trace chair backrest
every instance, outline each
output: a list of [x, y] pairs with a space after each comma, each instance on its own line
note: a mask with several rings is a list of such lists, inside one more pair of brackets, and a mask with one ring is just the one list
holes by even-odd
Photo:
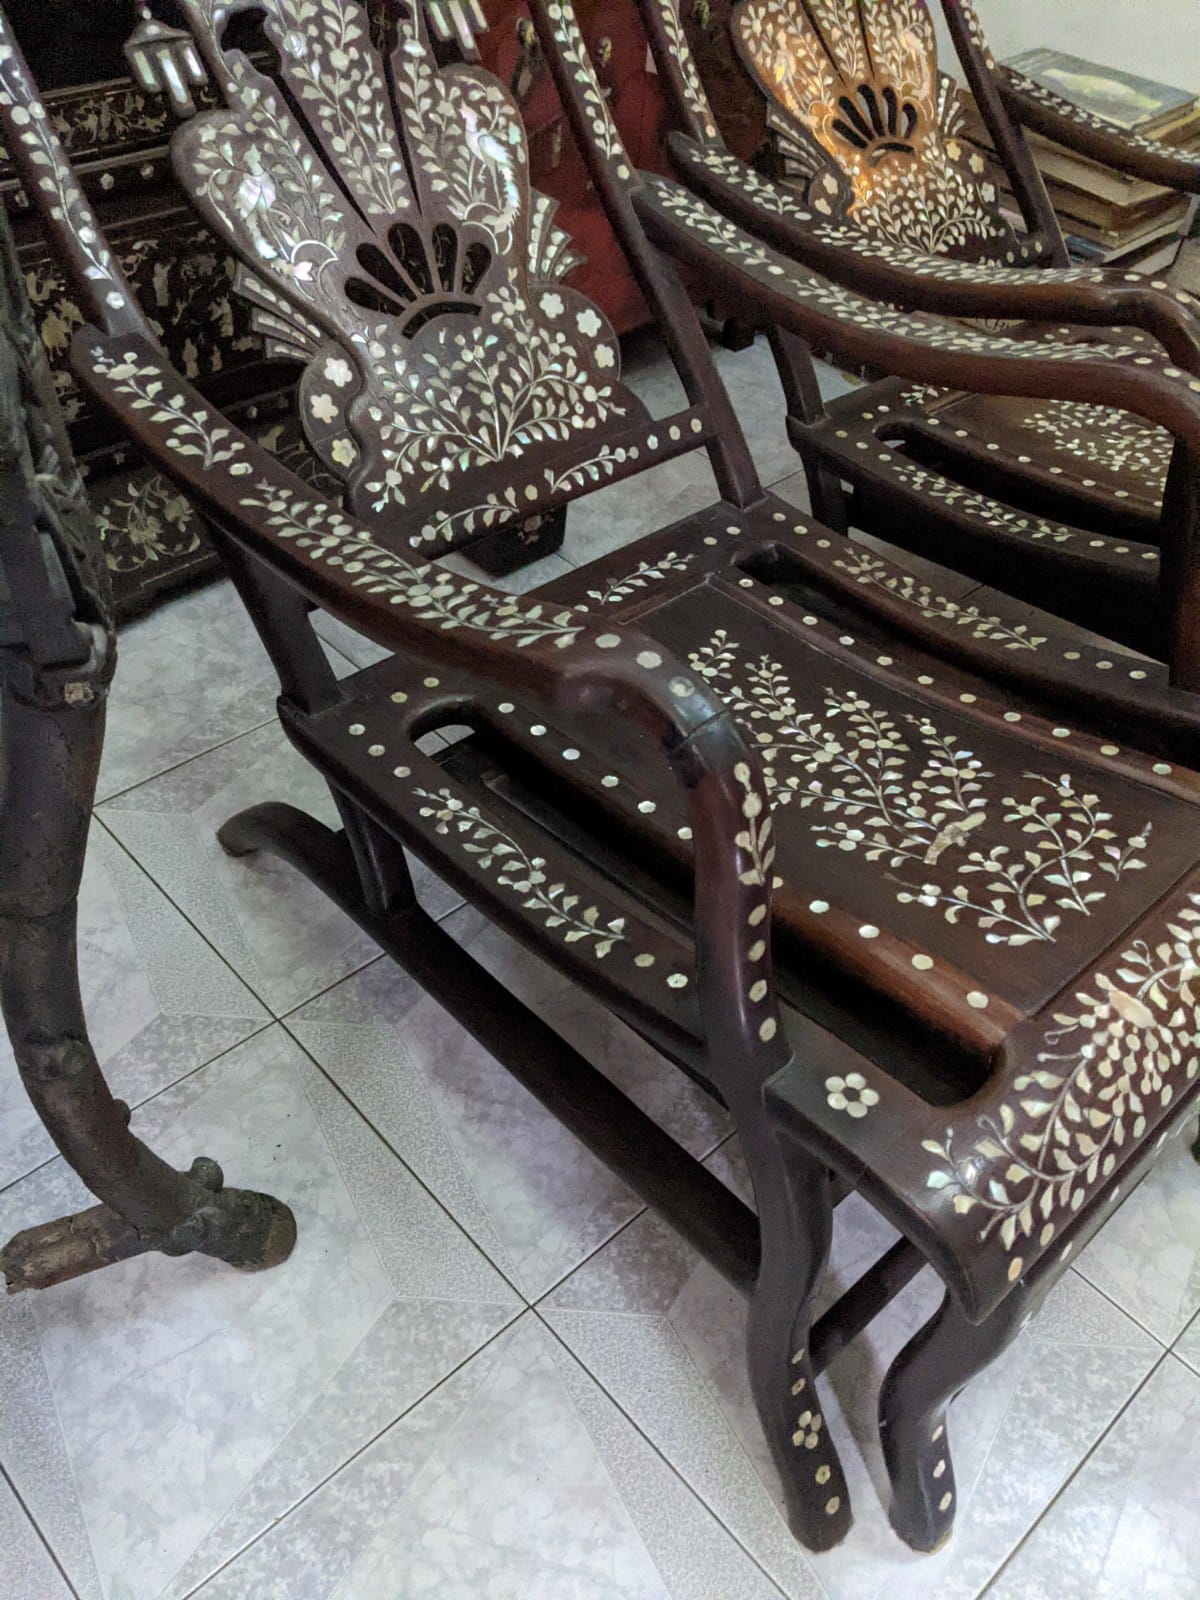
[[[358, 0], [180, 0], [180, 7], [226, 104], [183, 123], [171, 143], [176, 173], [206, 222], [240, 259], [234, 290], [250, 302], [269, 354], [303, 364], [297, 402], [307, 443], [326, 471], [344, 483], [346, 507], [386, 534], [434, 556], [696, 446], [737, 447], [703, 402], [657, 424], [620, 378], [620, 347], [603, 315], [563, 279], [578, 259], [554, 218], [555, 203], [530, 189], [525, 133], [514, 98], [494, 77], [468, 65], [438, 66], [428, 41], [422, 5], [395, 9], [390, 30], [371, 29]], [[239, 11], [259, 11], [276, 60], [269, 72], [223, 42], [224, 25]]]
[[[962, 260], [1009, 262], [1025, 256], [979, 153], [958, 135], [959, 109], [956, 84], [939, 69], [936, 34], [925, 0], [738, 0], [728, 8], [733, 42], [750, 77], [767, 100], [768, 121], [784, 149], [809, 176], [806, 204], [833, 220], [850, 222], [889, 240]], [[649, 0], [662, 11], [677, 0]], [[705, 9], [721, 8], [724, 0], [706, 0]]]
[[[671, 416], [654, 418], [619, 378], [620, 346], [597, 308], [562, 280], [574, 259], [548, 200], [529, 189], [524, 131], [512, 96], [486, 71], [459, 64], [439, 68], [426, 33], [423, 6], [336, 0], [175, 0], [224, 104], [181, 125], [171, 145], [183, 189], [241, 263], [236, 282], [273, 354], [300, 363], [298, 402], [322, 493], [331, 479], [344, 484], [343, 502], [389, 542], [431, 558], [557, 508], [573, 498], [691, 451], [705, 449], [724, 498], [743, 507], [763, 497], [750, 452], [691, 306], [673, 272], [642, 285], [660, 324], [689, 403]], [[158, 344], [151, 307], [140, 307], [73, 171], [0, 5], [0, 127], [14, 164], [89, 323], [108, 336], [129, 333]], [[228, 44], [224, 28], [247, 20], [262, 18], [273, 67]], [[283, 464], [310, 483], [313, 475], [291, 457]], [[129, 404], [154, 408], [150, 392]]]

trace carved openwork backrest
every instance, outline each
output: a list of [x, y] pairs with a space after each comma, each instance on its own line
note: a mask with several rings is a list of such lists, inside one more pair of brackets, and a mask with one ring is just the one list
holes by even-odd
[[[577, 259], [553, 218], [555, 203], [529, 189], [525, 132], [507, 88], [478, 68], [458, 64], [439, 69], [430, 50], [420, 5], [399, 10], [392, 39], [378, 49], [357, 0], [182, 0], [181, 6], [227, 104], [183, 124], [172, 143], [176, 170], [200, 211], [242, 261], [234, 287], [250, 301], [270, 353], [304, 363], [297, 401], [307, 441], [325, 468], [345, 483], [347, 506], [379, 529], [433, 555], [539, 511], [599, 482], [648, 465], [660, 443], [639, 400], [620, 382], [617, 338], [594, 305], [561, 281]], [[271, 76], [220, 40], [229, 15], [259, 9], [278, 63]], [[693, 447], [704, 426], [689, 413], [684, 428]]]
[[1014, 232], [999, 210], [997, 193], [979, 153], [957, 137], [957, 94], [953, 82], [939, 71], [933, 23], [924, 0], [739, 0], [731, 15], [734, 39], [745, 66], [770, 101], [769, 120], [786, 145], [790, 142], [813, 174], [807, 203], [826, 216], [848, 219], [891, 240], [962, 259], [1012, 261], [1019, 250]]

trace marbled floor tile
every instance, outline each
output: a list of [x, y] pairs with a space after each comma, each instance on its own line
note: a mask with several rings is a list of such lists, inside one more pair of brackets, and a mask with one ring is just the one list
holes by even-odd
[[1199, 1312], [1174, 1344], [1174, 1353], [1200, 1375], [1200, 1314]]
[[272, 718], [279, 683], [245, 609], [228, 581], [221, 581], [178, 597], [121, 630], [98, 793], [102, 798], [136, 785]]
[[[439, 564], [476, 582], [482, 582], [509, 593], [522, 595], [564, 576], [571, 568], [571, 564], [560, 553], [552, 553], [503, 577], [493, 577], [471, 562], [468, 551], [448, 553]], [[568, 525], [571, 513], [568, 509]]]
[[9, 1600], [74, 1600], [70, 1588], [4, 1476], [0, 1474], [0, 1592]]
[[479, 1353], [312, 1497], [200, 1590], [195, 1600], [262, 1600], [277, 1593], [291, 1600], [572, 1600], [781, 1600], [775, 1589], [557, 1342], [530, 1315]]
[[[482, 1247], [531, 1299], [544, 1292], [637, 1212], [640, 1203], [437, 1004], [386, 959], [353, 976], [287, 1019], [288, 1027]], [[728, 1132], [727, 1119], [704, 1094], [597, 1005], [475, 913], [463, 907], [444, 925], [473, 955], [697, 1155], [711, 1150]]]
[[[136, 1105], [248, 1036], [270, 1019], [262, 1005], [110, 836], [99, 826], [93, 828], [81, 889], [79, 915], [79, 974], [92, 1045], [114, 1094]], [[8, 1039], [0, 1023], [0, 1189], [56, 1155], [54, 1146], [23, 1090]]]
[[357, 668], [367, 668], [386, 658], [391, 652], [328, 613], [319, 610], [314, 612], [312, 620], [314, 629], [325, 645], [334, 649]]
[[578, 568], [661, 530], [712, 505], [719, 499], [715, 478], [704, 455], [699, 453], [671, 460], [637, 476], [601, 488], [570, 506], [562, 556]]
[[[266, 854], [234, 859], [225, 855], [215, 837], [220, 824], [244, 807], [263, 801], [285, 800], [311, 813], [330, 826], [337, 826], [336, 812], [323, 779], [290, 745], [277, 725], [271, 725], [241, 737], [127, 793], [102, 808], [102, 819], [212, 944], [278, 1016], [377, 956], [376, 945], [296, 870]], [[418, 868], [415, 878], [427, 906], [438, 916], [457, 903], [457, 897], [428, 872]]]
[[1164, 1344], [1171, 1345], [1200, 1309], [1200, 1170], [1189, 1148], [1196, 1135], [1195, 1122], [1189, 1122], [1180, 1136], [1165, 1147], [1153, 1169], [1100, 1230], [1076, 1263], [1077, 1270]]
[[[834, 1363], [820, 1385], [827, 1424], [841, 1451], [858, 1520], [842, 1547], [822, 1557], [807, 1556], [790, 1537], [778, 1509], [778, 1489], [749, 1395], [744, 1363], [745, 1306], [660, 1220], [646, 1213], [586, 1263], [539, 1306], [539, 1312], [686, 1481], [788, 1594], [807, 1594], [814, 1583], [839, 1600], [906, 1600], [936, 1592], [941, 1600], [974, 1600], [1147, 1373], [1160, 1349], [1153, 1340], [1081, 1279], [1068, 1273], [1041, 1313], [1006, 1354], [962, 1393], [951, 1416], [960, 1507], [952, 1544], [936, 1556], [916, 1556], [891, 1534], [880, 1497], [885, 1479], [873, 1421], [879, 1386], [888, 1361], [936, 1305], [936, 1286], [925, 1273]], [[831, 1276], [844, 1289], [893, 1237], [864, 1204], [853, 1199], [839, 1209]]]
[[1200, 1480], [1200, 1376], [1169, 1355], [1149, 1379], [987, 1592], [984, 1600], [1196, 1600], [1200, 1595], [1200, 1516], [1197, 1509]]
[[[84, 1600], [147, 1600], [183, 1595], [302, 1499], [516, 1315], [521, 1304], [493, 1268], [280, 1027], [245, 1043], [140, 1109], [134, 1125], [166, 1158], [182, 1166], [201, 1150], [219, 1158], [232, 1184], [268, 1189], [286, 1199], [296, 1213], [300, 1238], [291, 1260], [271, 1272], [243, 1275], [198, 1256], [172, 1262], [153, 1254], [0, 1307], [0, 1338], [7, 1354], [0, 1383], [0, 1458]], [[60, 1161], [15, 1185], [0, 1200], [0, 1232], [81, 1204], [80, 1186]]]

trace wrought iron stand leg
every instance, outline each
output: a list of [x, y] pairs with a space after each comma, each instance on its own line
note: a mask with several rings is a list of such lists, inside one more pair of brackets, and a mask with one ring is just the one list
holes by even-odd
[[1017, 1287], [983, 1323], [970, 1324], [948, 1292], [936, 1312], [895, 1357], [882, 1385], [878, 1410], [880, 1436], [893, 1494], [889, 1517], [898, 1536], [915, 1549], [928, 1552], [939, 1548], [952, 1533], [955, 1509], [955, 1482], [947, 1429], [947, 1410], [952, 1398], [1010, 1344], [1043, 1296]]
[[789, 1526], [810, 1550], [830, 1549], [844, 1537], [852, 1523], [849, 1496], [837, 1451], [821, 1414], [809, 1344], [814, 1299], [827, 1261], [832, 1229], [830, 1178], [824, 1165], [807, 1153], [778, 1142], [767, 1129], [751, 1140], [743, 1127], [743, 1141], [754, 1182], [761, 1237], [760, 1271], [750, 1302], [748, 1359], [751, 1383], [759, 1415], [785, 1488]]
[[286, 1259], [295, 1243], [295, 1220], [287, 1206], [267, 1195], [224, 1188], [221, 1170], [213, 1160], [198, 1157], [188, 1174], [177, 1172], [129, 1132], [129, 1109], [110, 1094], [90, 1045], [80, 998], [76, 959], [76, 904], [103, 734], [104, 700], [55, 707], [28, 704], [6, 689], [1, 697], [4, 790], [0, 793], [0, 1003], [24, 1085], [60, 1152], [102, 1203], [92, 1209], [20, 1232], [0, 1252], [0, 1261], [10, 1292], [49, 1285], [150, 1250], [179, 1255], [199, 1250], [241, 1268], [265, 1268]]

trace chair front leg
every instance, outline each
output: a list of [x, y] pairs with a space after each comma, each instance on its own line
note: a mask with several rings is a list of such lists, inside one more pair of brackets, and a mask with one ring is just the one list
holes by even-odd
[[892, 1491], [889, 1517], [896, 1534], [914, 1549], [933, 1552], [948, 1540], [953, 1528], [956, 1494], [947, 1426], [948, 1405], [972, 1377], [988, 1366], [1013, 1340], [1045, 1295], [1048, 1284], [1030, 1289], [1018, 1285], [984, 1321], [972, 1325], [948, 1291], [936, 1312], [895, 1357], [882, 1384], [878, 1407], [880, 1437]]
[[741, 1137], [753, 1180], [760, 1225], [761, 1247], [759, 1274], [750, 1300], [748, 1358], [751, 1384], [759, 1415], [784, 1487], [790, 1528], [807, 1547], [816, 1551], [832, 1548], [847, 1534], [852, 1521], [849, 1497], [838, 1453], [821, 1412], [809, 1348], [815, 1298], [828, 1257], [832, 1230], [830, 1175], [819, 1160], [777, 1138], [765, 1127], [758, 1138]]

